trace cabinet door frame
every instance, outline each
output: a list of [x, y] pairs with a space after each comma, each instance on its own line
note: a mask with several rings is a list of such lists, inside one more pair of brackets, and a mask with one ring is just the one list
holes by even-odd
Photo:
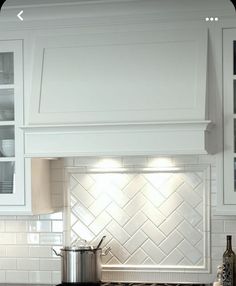
[[[2, 206], [24, 206], [25, 204], [24, 172], [23, 143], [23, 133], [20, 127], [23, 123], [23, 40], [0, 40], [1, 43], [0, 48], [0, 52], [13, 52], [14, 56], [14, 84], [9, 86], [14, 88], [14, 102], [15, 122], [14, 126], [15, 130], [15, 183], [13, 193], [9, 194], [0, 194], [0, 211]], [[8, 88], [8, 85], [5, 86]]]
[[224, 146], [223, 163], [224, 167], [223, 169], [224, 185], [224, 189], [223, 200], [225, 205], [236, 205], [236, 193], [234, 189], [234, 160], [235, 156], [234, 149], [234, 113], [233, 109], [234, 103], [234, 91], [233, 84], [235, 79], [236, 81], [236, 76], [233, 75], [233, 65], [234, 59], [233, 42], [236, 41], [236, 29], [225, 29], [223, 33], [223, 109], [224, 115], [223, 122]]

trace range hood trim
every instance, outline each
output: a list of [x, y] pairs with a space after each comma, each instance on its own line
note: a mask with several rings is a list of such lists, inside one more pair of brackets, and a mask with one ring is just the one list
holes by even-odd
[[83, 125], [56, 125], [44, 126], [40, 125], [30, 126], [22, 126], [25, 136], [25, 157], [60, 157], [83, 156], [109, 156], [148, 155], [199, 154], [206, 154], [211, 151], [206, 149], [206, 145], [207, 134], [213, 126], [212, 122], [208, 120], [203, 121], [160, 122], [138, 123], [129, 123], [125, 125], [120, 124], [92, 125], [87, 126]]

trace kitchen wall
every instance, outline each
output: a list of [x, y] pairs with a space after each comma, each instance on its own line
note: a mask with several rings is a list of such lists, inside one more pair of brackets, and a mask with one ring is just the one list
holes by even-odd
[[[55, 283], [60, 283], [60, 259], [55, 256], [51, 251], [51, 247], [59, 249], [63, 243], [63, 216], [61, 211], [54, 214], [35, 216], [0, 216], [0, 282], [10, 282]], [[188, 168], [191, 165], [210, 165], [211, 201], [210, 213], [211, 219], [211, 234], [210, 238], [212, 263], [212, 274], [195, 272], [189, 273], [185, 271], [177, 272], [173, 270], [163, 271], [169, 268], [164, 265], [162, 271], [157, 271], [144, 276], [140, 271], [136, 275], [136, 280], [148, 280], [177, 281], [210, 282], [214, 280], [217, 266], [221, 261], [222, 254], [225, 248], [225, 238], [226, 234], [233, 234], [233, 245], [236, 250], [236, 222], [235, 217], [231, 216], [224, 217], [214, 215], [216, 203], [216, 156], [205, 155], [207, 156], [184, 156], [172, 157], [168, 159], [172, 166], [180, 166]], [[99, 158], [66, 158], [68, 159], [51, 161], [52, 173], [53, 199], [55, 206], [59, 207], [63, 198], [62, 189], [62, 181], [65, 181], [66, 190], [74, 189], [70, 184], [70, 178], [74, 171], [82, 168], [86, 165], [90, 165], [97, 164]], [[150, 162], [151, 158], [119, 158], [118, 162], [136, 169], [144, 163]], [[125, 280], [125, 275], [118, 272], [106, 271], [103, 276], [103, 280]], [[71, 191], [68, 197], [68, 206], [65, 217], [66, 225], [64, 225], [65, 237], [72, 233], [68, 220], [71, 209], [70, 203], [71, 195]], [[64, 178], [65, 171], [70, 174]], [[199, 224], [196, 230], [199, 231]]]
[[62, 212], [48, 215], [32, 216], [0, 216], [0, 283], [4, 282], [15, 283], [24, 283], [28, 282], [33, 283], [56, 283], [61, 280], [59, 277], [60, 263], [58, 259], [53, 258], [51, 247], [62, 245], [62, 227], [63, 229]]

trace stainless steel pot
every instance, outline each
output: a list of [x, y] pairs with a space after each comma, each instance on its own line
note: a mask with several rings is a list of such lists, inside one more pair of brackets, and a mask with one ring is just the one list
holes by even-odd
[[[56, 255], [61, 257], [61, 277], [62, 283], [99, 283], [101, 280], [102, 267], [101, 266], [101, 256], [107, 254], [110, 249], [109, 247], [103, 255], [102, 250], [99, 246], [95, 248], [92, 246], [80, 246], [78, 247], [74, 246], [69, 247], [65, 247], [61, 249], [61, 253], [59, 255], [53, 248], [53, 250]], [[101, 242], [97, 245], [100, 246]]]

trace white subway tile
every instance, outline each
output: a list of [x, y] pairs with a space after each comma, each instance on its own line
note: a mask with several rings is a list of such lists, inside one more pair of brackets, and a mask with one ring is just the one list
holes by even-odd
[[52, 247], [47, 246], [43, 246], [42, 245], [38, 246], [33, 246], [29, 247], [29, 256], [32, 257], [36, 258], [39, 257], [39, 258], [43, 257], [47, 258], [52, 256]]
[[0, 268], [1, 270], [5, 270], [16, 269], [16, 259], [10, 258], [0, 258]]
[[63, 159], [65, 160], [61, 159], [65, 167], [73, 167], [74, 165], [74, 158], [72, 157], [69, 157], [65, 158]]
[[6, 226], [5, 224], [6, 232], [26, 232], [27, 230], [27, 221], [21, 221], [15, 220], [17, 221], [6, 221]]
[[6, 272], [4, 270], [0, 270], [0, 283], [5, 283], [6, 281]]
[[9, 283], [28, 283], [29, 281], [29, 275], [28, 271], [6, 271], [6, 281]]
[[28, 231], [31, 232], [51, 232], [51, 221], [32, 221], [28, 222]]
[[45, 284], [49, 284], [53, 283], [52, 280], [51, 276], [51, 272], [49, 271], [30, 271], [29, 274], [29, 283], [36, 283]]
[[0, 232], [5, 232], [5, 221], [0, 221]]
[[50, 259], [40, 259], [40, 270], [47, 270], [51, 271], [49, 270], [59, 271], [61, 268], [61, 259], [59, 258], [54, 258]]
[[86, 166], [94, 167], [97, 163], [99, 159], [99, 157], [75, 157], [74, 160], [74, 166], [83, 166], [81, 167]]
[[0, 238], [0, 244], [16, 244], [16, 234], [14, 233], [1, 233]]
[[31, 271], [35, 270], [39, 270], [39, 259], [34, 259], [30, 258], [26, 259], [27, 258], [20, 258], [22, 259], [17, 259], [17, 269], [20, 270], [29, 270], [27, 271], [33, 270]]
[[29, 255], [29, 247], [27, 246], [16, 246], [10, 245], [12, 246], [7, 246], [6, 249], [6, 255], [9, 257], [28, 257]]
[[52, 271], [52, 284], [57, 284], [61, 283], [61, 272], [59, 271]]
[[4, 245], [5, 246], [0, 246], [0, 257], [5, 257], [6, 255], [6, 246]]
[[18, 233], [17, 232], [16, 237], [17, 244], [39, 244], [39, 233]]
[[52, 234], [48, 233], [41, 233], [40, 236], [40, 244], [58, 245], [61, 245], [63, 241], [62, 236], [62, 234], [50, 233]]
[[8, 216], [4, 215], [6, 216], [2, 215], [0, 216], [0, 220], [6, 220], [4, 221], [8, 220], [12, 220], [10, 221], [15, 220], [17, 219], [17, 216], [10, 215]]

